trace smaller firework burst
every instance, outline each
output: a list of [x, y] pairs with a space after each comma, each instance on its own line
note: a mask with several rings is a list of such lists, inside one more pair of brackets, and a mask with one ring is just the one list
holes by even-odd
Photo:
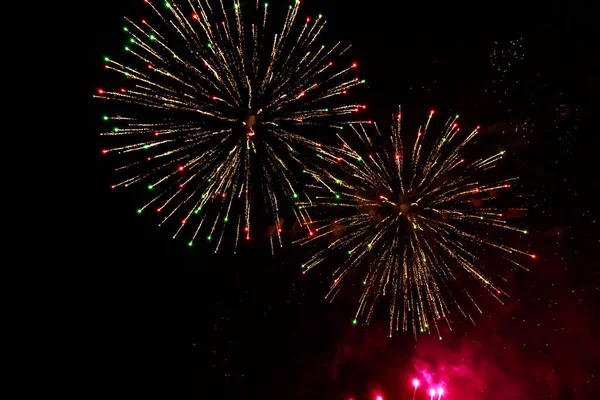
[[465, 156], [465, 151], [478, 135], [479, 127], [463, 135], [457, 123], [458, 115], [448, 119], [440, 135], [428, 139], [428, 129], [434, 113], [432, 110], [426, 123], [419, 128], [413, 143], [407, 146], [401, 134], [401, 113], [395, 114], [390, 134], [383, 136], [376, 124], [352, 124], [353, 135], [346, 137], [338, 136], [342, 142], [340, 147], [322, 149], [319, 155], [331, 167], [322, 172], [308, 171], [316, 181], [314, 187], [319, 195], [304, 205], [314, 217], [321, 214], [328, 216], [312, 222], [310, 236], [300, 242], [304, 244], [320, 239], [329, 239], [329, 245], [319, 251], [303, 265], [304, 273], [322, 263], [335, 253], [344, 254], [345, 260], [335, 272], [329, 298], [333, 298], [346, 283], [354, 278], [364, 285], [354, 323], [361, 319], [368, 323], [371, 319], [377, 303], [387, 297], [390, 305], [390, 336], [394, 330], [430, 332], [433, 327], [441, 339], [440, 324], [444, 320], [451, 329], [448, 316], [453, 304], [466, 317], [473, 321], [465, 302], [481, 313], [468, 281], [475, 281], [501, 302], [507, 295], [485, 271], [481, 258], [489, 251], [496, 251], [503, 261], [521, 267], [519, 256], [536, 257], [506, 244], [510, 235], [497, 235], [498, 231], [526, 234], [526, 230], [512, 226], [506, 220], [525, 209], [500, 207], [501, 192], [513, 186], [517, 178], [496, 179], [495, 168], [506, 153], [502, 150], [487, 156], [471, 159]]

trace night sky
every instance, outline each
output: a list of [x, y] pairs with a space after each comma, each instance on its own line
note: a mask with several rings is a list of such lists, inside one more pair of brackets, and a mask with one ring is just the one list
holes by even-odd
[[[176, 399], [374, 399], [378, 393], [386, 399], [412, 399], [411, 377], [446, 385], [449, 399], [594, 399], [600, 392], [600, 325], [597, 312], [600, 290], [597, 250], [600, 245], [597, 214], [599, 129], [591, 118], [592, 100], [599, 97], [598, 28], [592, 27], [592, 11], [577, 2], [548, 2], [523, 9], [524, 2], [480, 2], [475, 6], [457, 3], [364, 1], [360, 2], [304, 0], [300, 12], [310, 17], [322, 12], [328, 21], [324, 40], [353, 43], [351, 53], [368, 85], [353, 95], [369, 104], [366, 114], [387, 127], [392, 112], [401, 104], [410, 130], [425, 120], [431, 108], [443, 116], [459, 113], [468, 126], [480, 125], [492, 146], [505, 148], [510, 156], [505, 168], [521, 176], [523, 200], [530, 210], [522, 222], [531, 233], [520, 244], [539, 255], [528, 273], [516, 272], [509, 276], [511, 299], [503, 306], [490, 300], [474, 326], [457, 315], [452, 332], [439, 341], [436, 335], [414, 338], [409, 332], [388, 338], [386, 312], [368, 327], [352, 325], [357, 298], [344, 297], [332, 304], [324, 300], [333, 266], [302, 276], [299, 271], [306, 254], [290, 244], [272, 257], [267, 243], [259, 238], [239, 251], [214, 254], [208, 246], [187, 247], [185, 239], [171, 239], [172, 232], [157, 227], [154, 219], [134, 212], [146, 199], [144, 190], [111, 191], [112, 168], [100, 154], [104, 102], [90, 98], [96, 88], [109, 83], [113, 75], [104, 72], [102, 57], [118, 54], [124, 42], [122, 16], [138, 19], [145, 16], [141, 0], [99, 1], [88, 27], [89, 71], [85, 100], [89, 103], [89, 125], [80, 151], [86, 154], [93, 172], [86, 182], [93, 194], [94, 213], [88, 217], [86, 246], [91, 262], [90, 290], [94, 340], [89, 343], [90, 362], [100, 366], [97, 386], [86, 389], [91, 393], [120, 398], [162, 397]], [[417, 398], [430, 399], [422, 392]]]

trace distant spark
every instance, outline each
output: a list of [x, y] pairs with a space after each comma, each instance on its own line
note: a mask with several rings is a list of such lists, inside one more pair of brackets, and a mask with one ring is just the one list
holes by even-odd
[[200, 237], [213, 243], [217, 251], [221, 245], [226, 231], [231, 231], [237, 249], [240, 242], [251, 238], [254, 209], [257, 203], [273, 228], [270, 237], [271, 247], [281, 246], [282, 207], [291, 205], [296, 220], [303, 224], [308, 216], [294, 205], [304, 194], [295, 177], [319, 145], [310, 133], [317, 125], [340, 128], [341, 120], [363, 109], [363, 105], [349, 103], [346, 92], [364, 81], [355, 76], [357, 62], [339, 62], [335, 60], [351, 47], [338, 44], [328, 47], [318, 42], [326, 21], [321, 17], [300, 19], [298, 1], [291, 5], [279, 31], [270, 31], [268, 4], [233, 2], [231, 8], [220, 1], [191, 0], [182, 3], [145, 0], [154, 13], [153, 18], [135, 22], [128, 19], [124, 31], [128, 39], [125, 49], [128, 63], [105, 56], [105, 68], [120, 75], [125, 85], [117, 86], [117, 78], [111, 85], [98, 89], [95, 97], [120, 102], [116, 112], [101, 118], [113, 126], [102, 135], [110, 137], [110, 146], [103, 149], [102, 154], [120, 156], [119, 181], [112, 185], [113, 189], [135, 185], [145, 187], [152, 199], [138, 209], [138, 213], [153, 212], [159, 216], [161, 225], [175, 221], [175, 237], [185, 233], [191, 247]]
[[[430, 332], [433, 327], [442, 340], [439, 323], [444, 320], [450, 329], [449, 313], [453, 304], [466, 317], [473, 321], [463, 300], [482, 312], [474, 296], [468, 292], [464, 278], [471, 277], [500, 301], [507, 294], [482, 271], [481, 258], [485, 250], [496, 250], [504, 261], [522, 268], [518, 256], [535, 259], [535, 255], [504, 244], [506, 233], [498, 240], [492, 233], [497, 230], [525, 235], [527, 231], [508, 224], [506, 210], [495, 205], [500, 192], [513, 186], [517, 178], [494, 180], [492, 170], [505, 155], [504, 151], [474, 159], [467, 159], [464, 152], [477, 136], [479, 127], [463, 135], [457, 122], [458, 115], [448, 119], [441, 135], [430, 138], [428, 130], [434, 113], [432, 110], [426, 123], [420, 127], [412, 145], [407, 145], [401, 133], [401, 112], [393, 116], [394, 122], [388, 135], [383, 135], [376, 124], [352, 124], [352, 137], [340, 137], [341, 146], [322, 150], [319, 156], [331, 166], [324, 173], [310, 172], [316, 182], [314, 188], [319, 194], [313, 203], [304, 204], [311, 214], [324, 216], [311, 224], [315, 234], [299, 241], [303, 244], [328, 239], [330, 244], [316, 253], [303, 266], [305, 272], [323, 263], [335, 254], [343, 254], [346, 260], [334, 271], [333, 283], [327, 298], [332, 298], [353, 278], [365, 285], [353, 323], [358, 319], [371, 320], [376, 304], [385, 298], [389, 300], [390, 336], [394, 330], [421, 332]], [[508, 210], [522, 212], [522, 207]], [[328, 215], [339, 216], [333, 221]]]
[[524, 49], [524, 41], [522, 37], [505, 42], [494, 42], [494, 46], [491, 54], [490, 55], [490, 61], [492, 65], [501, 76], [503, 77], [518, 63], [524, 60], [525, 56]]

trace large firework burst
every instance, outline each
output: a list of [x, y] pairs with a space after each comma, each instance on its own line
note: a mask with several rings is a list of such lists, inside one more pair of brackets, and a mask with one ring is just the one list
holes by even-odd
[[[319, 36], [326, 22], [321, 15], [298, 22], [299, 0], [289, 7], [281, 31], [272, 34], [268, 27], [268, 4], [234, 2], [227, 8], [222, 1], [212, 3], [199, 0], [190, 0], [182, 5], [170, 2], [144, 0], [153, 11], [153, 18], [136, 23], [127, 19], [125, 31], [129, 41], [126, 48], [128, 63], [105, 57], [106, 69], [119, 73], [124, 79], [124, 87], [98, 89], [96, 97], [121, 102], [112, 115], [103, 118], [117, 126], [102, 134], [112, 138], [111, 147], [104, 148], [103, 153], [121, 155], [121, 179], [113, 188], [143, 185], [154, 195], [138, 212], [142, 213], [148, 209], [161, 214], [161, 225], [172, 220], [178, 225], [174, 237], [187, 230], [190, 247], [204, 228], [207, 240], [215, 240], [218, 251], [228, 226], [234, 232], [236, 249], [240, 238], [250, 239], [252, 204], [259, 204], [271, 221], [271, 246], [281, 245], [281, 227], [280, 204], [287, 202], [293, 203], [303, 196], [295, 176], [318, 145], [305, 129], [321, 125], [340, 128], [341, 117], [365, 107], [343, 100], [348, 89], [364, 82], [351, 74], [357, 63], [349, 62], [346, 67], [335, 68], [332, 60], [349, 50], [338, 43], [330, 48], [318, 43]], [[260, 186], [264, 201], [256, 203], [252, 197]], [[296, 219], [305, 222], [304, 212], [292, 206]]]
[[434, 111], [420, 128], [413, 143], [406, 145], [400, 133], [401, 114], [394, 115], [390, 134], [383, 136], [375, 123], [351, 124], [352, 136], [338, 135], [342, 141], [339, 148], [327, 148], [320, 152], [320, 157], [333, 166], [324, 173], [308, 171], [316, 180], [315, 189], [322, 192], [311, 202], [304, 203], [305, 207], [339, 215], [335, 221], [325, 218], [311, 223], [313, 235], [300, 241], [304, 244], [322, 238], [329, 238], [329, 245], [315, 254], [303, 267], [305, 272], [333, 256], [334, 252], [343, 253], [345, 258], [334, 274], [334, 281], [327, 297], [333, 298], [352, 276], [364, 285], [354, 323], [361, 319], [368, 323], [378, 302], [386, 296], [390, 303], [390, 336], [394, 330], [430, 332], [433, 327], [439, 336], [439, 322], [443, 319], [450, 325], [448, 314], [454, 304], [464, 316], [472, 319], [467, 308], [461, 304], [465, 300], [481, 312], [466, 282], [467, 278], [473, 278], [500, 301], [507, 295], [484, 271], [481, 258], [485, 250], [497, 250], [502, 258], [520, 267], [517, 256], [521, 254], [535, 259], [535, 255], [511, 247], [493, 231], [501, 230], [524, 234], [528, 232], [507, 224], [508, 214], [520, 213], [521, 208], [502, 209], [497, 207], [499, 191], [509, 188], [516, 178], [494, 180], [493, 169], [503, 157], [504, 151], [477, 159], [467, 160], [464, 151], [477, 135], [479, 127], [464, 135], [456, 123], [458, 116], [448, 119], [442, 134], [427, 140], [427, 131]]

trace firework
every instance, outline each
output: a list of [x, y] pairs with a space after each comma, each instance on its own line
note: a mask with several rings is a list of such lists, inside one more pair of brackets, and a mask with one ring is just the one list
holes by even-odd
[[420, 383], [421, 382], [417, 379], [413, 379], [412, 382], [414, 388], [413, 395], [413, 400], [415, 400], [416, 396], [416, 393]]
[[[493, 234], [496, 230], [521, 234], [528, 232], [507, 223], [508, 214], [521, 213], [522, 208], [501, 209], [496, 206], [501, 191], [511, 187], [517, 178], [494, 180], [494, 169], [503, 157], [504, 151], [480, 158], [469, 160], [465, 153], [477, 136], [479, 127], [463, 135], [457, 123], [458, 115], [447, 120], [441, 134], [428, 140], [428, 128], [434, 114], [432, 110], [426, 123], [420, 127], [412, 143], [406, 143], [401, 133], [401, 112], [394, 116], [390, 134], [383, 136], [376, 123], [351, 124], [351, 136], [338, 135], [342, 146], [324, 149], [318, 154], [330, 167], [323, 173], [308, 171], [316, 181], [314, 202], [304, 202], [304, 207], [315, 210], [311, 215], [322, 213], [337, 216], [336, 220], [326, 217], [310, 222], [313, 235], [299, 241], [304, 245], [319, 239], [329, 239], [329, 245], [315, 253], [304, 266], [303, 274], [336, 254], [345, 258], [334, 272], [334, 280], [327, 298], [332, 299], [352, 276], [364, 285], [354, 323], [360, 318], [369, 323], [377, 303], [385, 298], [390, 304], [390, 331], [412, 329], [414, 333], [435, 331], [441, 340], [440, 323], [445, 321], [451, 329], [448, 317], [452, 304], [466, 317], [473, 320], [464, 302], [468, 302], [482, 312], [465, 281], [471, 277], [501, 302], [507, 294], [483, 272], [481, 257], [486, 250], [497, 250], [502, 258], [521, 268], [518, 257], [534, 255], [503, 244], [501, 237]], [[364, 154], [356, 149], [368, 150]]]
[[490, 57], [490, 61], [492, 65], [502, 78], [503, 78], [513, 69], [515, 65], [522, 61], [525, 57], [524, 47], [524, 42], [523, 38], [517, 38], [517, 39], [502, 43], [494, 42], [494, 47]]
[[[230, 7], [223, 3], [192, 0], [181, 4], [145, 1], [152, 12], [152, 18], [137, 23], [128, 19], [124, 30], [129, 42], [125, 48], [127, 63], [105, 57], [106, 69], [120, 74], [124, 83], [122, 87], [98, 89], [96, 97], [117, 101], [116, 113], [103, 117], [106, 122], [115, 124], [104, 134], [112, 140], [102, 153], [120, 155], [118, 171], [120, 178], [113, 188], [141, 186], [150, 191], [151, 199], [137, 211], [141, 214], [148, 210], [160, 214], [160, 225], [173, 221], [176, 228], [174, 237], [185, 231], [190, 247], [201, 234], [219, 249], [226, 231], [234, 233], [236, 249], [240, 240], [250, 240], [253, 206], [258, 203], [269, 219], [271, 247], [281, 245], [282, 219], [279, 206], [297, 202], [304, 193], [295, 177], [318, 144], [306, 134], [306, 129], [320, 126], [339, 128], [342, 120], [366, 106], [349, 104], [345, 95], [349, 89], [364, 82], [354, 76], [355, 61], [338, 67], [334, 60], [350, 48], [339, 43], [329, 47], [319, 44], [319, 36], [326, 22], [321, 16], [299, 20], [299, 1], [290, 6], [279, 31], [270, 31], [269, 4], [233, 2]], [[298, 222], [305, 221], [304, 211], [291, 207]]]

